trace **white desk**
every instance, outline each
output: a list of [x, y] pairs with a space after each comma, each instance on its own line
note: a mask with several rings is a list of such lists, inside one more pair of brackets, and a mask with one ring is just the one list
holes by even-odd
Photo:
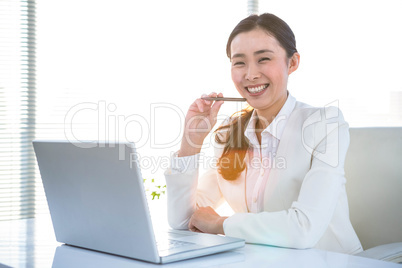
[[[53, 267], [107, 267], [162, 267], [158, 265], [116, 256], [68, 246], [56, 242], [54, 236], [50, 219], [46, 217], [40, 217], [36, 219], [9, 221], [0, 222], [0, 267]], [[271, 267], [337, 267], [394, 267], [398, 268], [402, 267], [396, 264], [349, 255], [312, 249], [306, 250], [296, 250], [247, 244], [244, 248], [204, 257], [163, 265], [167, 267]]]

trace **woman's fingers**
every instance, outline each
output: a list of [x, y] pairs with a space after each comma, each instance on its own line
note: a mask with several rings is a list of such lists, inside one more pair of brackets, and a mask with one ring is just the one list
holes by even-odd
[[[215, 101], [211, 108], [213, 116], [216, 117], [218, 113], [220, 108], [224, 102], [222, 101]], [[223, 97], [223, 95], [224, 94], [220, 93], [213, 97]]]
[[195, 226], [191, 226], [190, 228], [189, 226], [189, 230], [193, 232], [203, 233], [201, 232], [203, 231], [201, 231], [197, 228]]
[[203, 113], [204, 111], [204, 103], [202, 99], [197, 99], [195, 102], [198, 108], [199, 112]]
[[[201, 99], [204, 97], [213, 97], [222, 96], [222, 93], [218, 94], [214, 92], [213, 92], [209, 94], [208, 95], [204, 94], [200, 98], [195, 101], [195, 103], [197, 107], [199, 112], [203, 113], [208, 111], [211, 108], [212, 104], [218, 103], [215, 101], [215, 102], [213, 101]], [[217, 102], [219, 103], [222, 101]], [[218, 105], [219, 106], [222, 104]]]
[[192, 216], [189, 222], [188, 227], [188, 228], [190, 231], [197, 232], [201, 232], [193, 223], [193, 217]]
[[209, 233], [218, 234], [224, 234], [223, 225], [224, 220], [228, 217], [222, 217], [218, 214], [216, 212], [213, 208], [209, 207], [199, 207], [193, 214], [190, 219], [188, 226], [188, 228], [192, 231]]
[[[212, 102], [208, 100], [203, 100], [206, 105], [211, 105]], [[201, 100], [203, 97], [210, 97], [211, 93], [210, 95], [204, 94], [201, 96]]]

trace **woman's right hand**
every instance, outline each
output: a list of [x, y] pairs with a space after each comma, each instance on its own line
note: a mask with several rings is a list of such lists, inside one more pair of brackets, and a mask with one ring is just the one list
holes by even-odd
[[[185, 120], [184, 133], [182, 141], [180, 150], [178, 156], [187, 156], [196, 154], [200, 152], [203, 142], [206, 137], [210, 132], [216, 123], [217, 121], [217, 115], [221, 106], [223, 103], [223, 101], [209, 101], [199, 98], [192, 103], [187, 113]], [[201, 97], [223, 97], [222, 93], [218, 94], [216, 93], [212, 93], [208, 95], [204, 95]]]

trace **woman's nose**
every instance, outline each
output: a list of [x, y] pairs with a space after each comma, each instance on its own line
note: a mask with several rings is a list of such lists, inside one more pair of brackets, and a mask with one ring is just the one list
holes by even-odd
[[260, 72], [259, 72], [257, 67], [253, 65], [249, 65], [245, 78], [246, 80], [251, 81], [258, 79], [260, 76]]

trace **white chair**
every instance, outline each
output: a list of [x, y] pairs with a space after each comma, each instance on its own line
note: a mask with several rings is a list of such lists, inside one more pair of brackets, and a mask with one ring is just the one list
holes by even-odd
[[350, 218], [365, 251], [356, 255], [400, 263], [402, 259], [402, 140], [402, 127], [392, 127], [386, 128], [381, 127], [377, 128], [350, 128], [350, 146], [346, 158], [345, 168], [346, 184], [350, 210]]

